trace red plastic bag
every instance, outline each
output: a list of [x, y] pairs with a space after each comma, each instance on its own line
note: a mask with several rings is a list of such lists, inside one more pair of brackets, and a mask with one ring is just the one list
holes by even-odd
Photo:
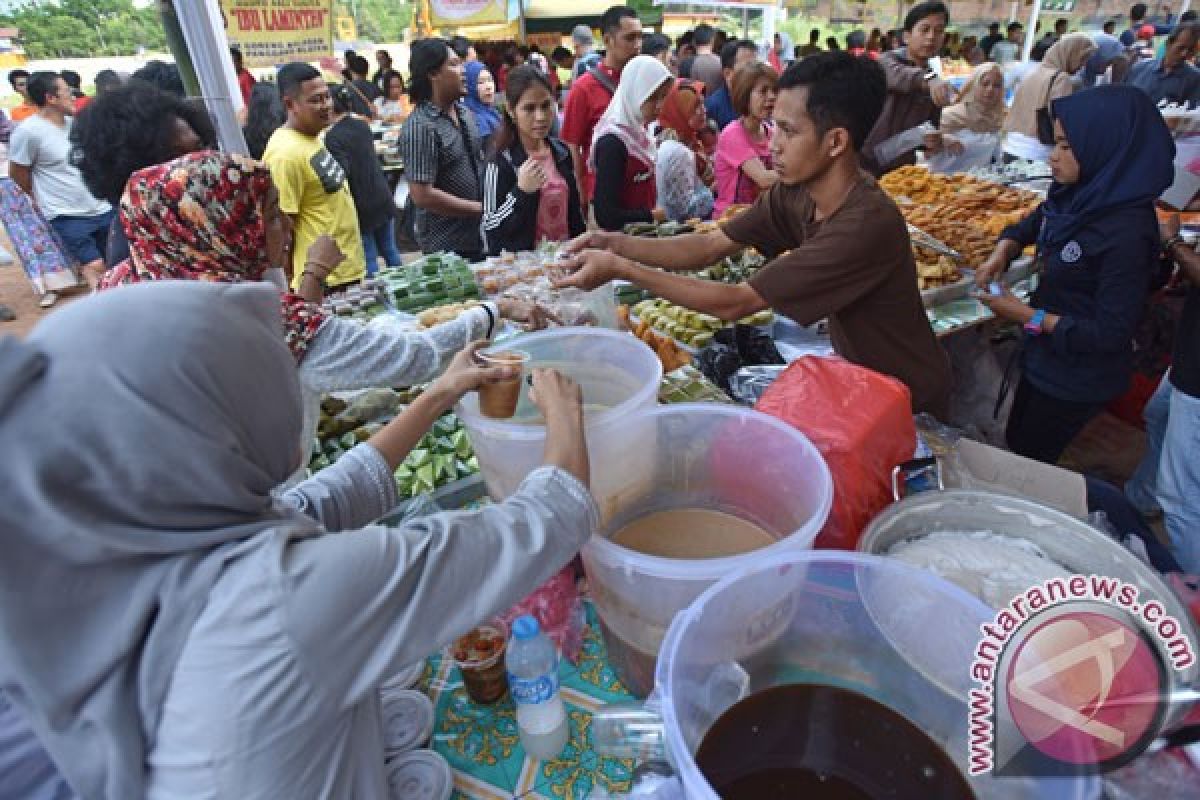
[[586, 622], [581, 598], [577, 587], [575, 566], [573, 561], [502, 616], [509, 626], [519, 616], [530, 614], [536, 617], [542, 630], [556, 644], [562, 657], [574, 664], [578, 664], [582, 647], [583, 633]]
[[864, 526], [892, 501], [891, 478], [894, 467], [912, 458], [917, 440], [909, 389], [900, 381], [838, 358], [804, 356], [792, 363], [761, 397], [755, 409], [783, 420], [807, 435], [824, 457], [833, 477], [834, 497], [829, 520], [813, 546], [826, 548], [855, 549]]

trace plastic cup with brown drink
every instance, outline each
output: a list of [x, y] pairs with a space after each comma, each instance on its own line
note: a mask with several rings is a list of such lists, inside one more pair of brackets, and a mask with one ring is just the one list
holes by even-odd
[[507, 693], [508, 686], [504, 658], [508, 637], [508, 626], [498, 618], [484, 623], [457, 640], [452, 647], [453, 656], [459, 668], [467, 694], [472, 701], [479, 704], [489, 705], [498, 701]]
[[485, 384], [478, 389], [480, 413], [487, 417], [497, 419], [507, 419], [512, 417], [516, 411], [521, 389], [521, 381], [526, 367], [531, 359], [529, 353], [516, 350], [493, 349], [479, 352], [477, 357], [484, 367], [504, 367], [517, 369], [517, 374], [512, 378], [501, 382]]

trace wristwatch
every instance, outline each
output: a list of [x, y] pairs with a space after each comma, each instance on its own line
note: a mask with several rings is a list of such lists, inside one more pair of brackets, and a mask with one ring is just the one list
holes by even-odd
[[1035, 309], [1034, 315], [1029, 321], [1025, 323], [1023, 327], [1026, 332], [1032, 335], [1039, 335], [1043, 333], [1043, 324], [1046, 314], [1045, 310]]

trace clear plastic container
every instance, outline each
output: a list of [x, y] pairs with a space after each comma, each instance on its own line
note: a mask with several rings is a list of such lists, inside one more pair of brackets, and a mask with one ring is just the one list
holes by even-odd
[[[712, 584], [732, 571], [780, 552], [809, 549], [829, 514], [833, 494], [830, 472], [815, 446], [800, 432], [775, 418], [744, 408], [713, 404], [681, 404], [657, 407], [627, 416], [604, 446], [604, 456], [592, 458], [593, 491], [602, 512], [601, 533], [585, 544], [582, 555], [607, 647], [609, 659], [625, 686], [638, 696], [645, 696], [653, 686], [655, 656], [673, 617]], [[758, 550], [724, 557], [689, 560], [648, 555], [614, 543], [608, 538], [632, 521], [651, 513], [676, 509], [703, 509], [724, 512], [755, 524], [777, 541]]]
[[[656, 674], [656, 704], [663, 718], [667, 754], [677, 772], [688, 800], [718, 800], [692, 757], [711, 726], [734, 703], [755, 692], [787, 684], [822, 684], [858, 692], [900, 713], [935, 740], [966, 777], [968, 733], [967, 693], [971, 687], [970, 664], [979, 639], [979, 626], [994, 615], [981, 601], [938, 577], [882, 557], [831, 551], [774, 554], [726, 576], [675, 618], [663, 643]], [[1091, 800], [1099, 795], [1099, 781], [1093, 777], [1041, 779], [985, 776], [968, 779], [979, 800]], [[919, 769], [903, 762], [903, 742], [876, 748], [866, 753], [872, 771]]]
[[[532, 355], [527, 370], [553, 366], [581, 384], [586, 412], [586, 428], [593, 471], [593, 492], [598, 499], [614, 492], [608, 477], [630, 461], [631, 440], [626, 433], [631, 413], [654, 406], [662, 373], [661, 363], [653, 351], [628, 333], [588, 328], [561, 328], [517, 336], [503, 342], [504, 348], [520, 350]], [[545, 428], [538, 410], [528, 399], [529, 385], [523, 384], [514, 417], [503, 421], [481, 416], [477, 394], [468, 393], [455, 409], [468, 432], [491, 498], [498, 500], [511, 495], [531, 471], [543, 463]], [[617, 466], [616, 470], [604, 470], [604, 465]]]

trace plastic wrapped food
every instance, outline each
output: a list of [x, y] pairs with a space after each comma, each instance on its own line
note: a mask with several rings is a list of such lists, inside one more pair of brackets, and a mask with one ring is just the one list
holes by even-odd
[[530, 614], [536, 617], [542, 630], [554, 641], [561, 655], [573, 664], [578, 664], [582, 647], [583, 633], [585, 622], [582, 602], [576, 583], [574, 563], [568, 565], [502, 616], [507, 625], [520, 616]]

